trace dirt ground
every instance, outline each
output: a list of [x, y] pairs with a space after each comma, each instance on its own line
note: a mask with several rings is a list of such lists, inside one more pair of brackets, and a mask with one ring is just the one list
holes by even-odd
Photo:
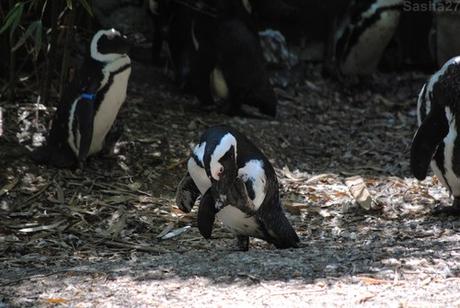
[[[427, 76], [420, 73], [379, 74], [356, 85], [348, 85], [320, 78], [319, 67], [313, 65], [305, 67], [307, 79], [288, 90], [277, 90], [279, 101], [279, 116], [275, 119], [230, 118], [219, 114], [202, 112], [194, 100], [179, 92], [159, 70], [137, 63], [134, 68], [127, 101], [121, 115], [126, 130], [112, 157], [93, 158], [83, 172], [63, 170], [34, 165], [25, 154], [25, 150], [40, 134], [32, 135], [38, 126], [42, 131], [50, 114], [49, 110], [35, 111], [32, 95], [18, 100], [18, 106], [6, 106], [5, 114], [18, 115], [18, 123], [6, 128], [6, 136], [0, 144], [0, 306], [97, 306], [224, 307], [236, 305], [247, 306], [395, 306], [410, 307], [459, 306], [460, 272], [459, 219], [433, 216], [429, 212], [437, 205], [451, 203], [449, 196], [433, 176], [420, 183], [409, 174], [408, 153], [416, 122], [416, 96]], [[175, 187], [185, 171], [185, 161], [192, 145], [207, 126], [222, 123], [232, 125], [249, 136], [271, 159], [279, 175], [283, 201], [290, 219], [301, 237], [302, 244], [300, 249], [278, 250], [262, 241], [252, 240], [249, 252], [234, 252], [232, 235], [220, 227], [216, 228], [210, 241], [203, 240], [196, 227], [196, 212], [186, 215], [174, 207]], [[362, 177], [374, 201], [374, 210], [366, 211], [357, 204], [346, 183], [348, 178], [357, 175]], [[158, 239], [169, 230], [176, 236], [168, 239]], [[15, 146], [16, 136], [21, 140], [21, 147]]]

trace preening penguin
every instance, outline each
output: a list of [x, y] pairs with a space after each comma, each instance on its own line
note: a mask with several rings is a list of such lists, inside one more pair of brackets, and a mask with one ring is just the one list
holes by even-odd
[[82, 166], [88, 156], [98, 153], [102, 150], [107, 136], [126, 97], [127, 86], [131, 70], [131, 62], [128, 55], [129, 45], [127, 38], [114, 29], [98, 31], [93, 37], [91, 41], [89, 53], [75, 78], [67, 88], [59, 105], [53, 121], [46, 145], [38, 149], [32, 153], [32, 158], [39, 163], [47, 163], [62, 168], [74, 167], [77, 162]]
[[281, 204], [277, 178], [274, 170], [270, 163], [263, 153], [242, 134], [227, 126], [217, 126], [208, 129], [202, 136], [188, 161], [188, 172], [177, 187], [176, 202], [179, 208], [185, 212], [190, 212], [197, 198], [201, 195], [198, 213], [198, 226], [201, 234], [206, 238], [210, 238], [212, 231], [215, 215], [237, 238], [238, 249], [248, 250], [249, 237], [259, 238], [273, 244], [278, 248], [298, 247], [299, 239], [295, 231], [286, 217]]
[[351, 5], [349, 15], [338, 34], [337, 51], [341, 71], [345, 74], [352, 74], [363, 75], [375, 72], [385, 49], [392, 38], [398, 25], [402, 9], [403, 0], [359, 0]]
[[436, 210], [437, 212], [460, 215], [460, 152], [459, 127], [457, 123], [460, 119], [460, 57], [455, 57], [444, 64], [440, 70], [433, 75], [423, 87], [419, 95], [417, 109], [419, 127], [414, 137], [411, 148], [411, 171], [417, 179], [422, 180], [426, 177], [429, 165], [442, 184], [449, 190], [454, 197], [453, 206]]

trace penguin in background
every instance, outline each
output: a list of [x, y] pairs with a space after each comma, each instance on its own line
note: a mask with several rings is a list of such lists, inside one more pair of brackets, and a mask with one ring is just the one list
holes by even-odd
[[186, 6], [183, 2], [176, 4], [172, 14], [168, 28], [168, 45], [177, 83], [185, 90], [194, 93], [203, 107], [207, 109], [219, 100], [223, 101], [223, 112], [232, 115], [241, 114], [241, 104], [247, 104], [257, 107], [262, 113], [274, 117], [276, 113], [277, 100], [269, 81], [257, 32], [250, 15], [251, 7], [248, 0], [222, 0], [216, 1], [202, 0]]
[[[257, 30], [251, 19], [251, 7], [250, 2], [246, 0], [241, 1], [221, 0], [215, 3], [217, 15], [215, 22], [215, 33], [208, 32], [203, 39], [198, 31], [206, 27], [197, 28], [197, 40], [201, 43], [198, 59], [195, 63], [199, 68], [195, 86], [197, 90], [200, 101], [206, 105], [210, 97], [209, 92], [211, 93], [211, 101], [222, 100], [224, 104], [224, 112], [230, 115], [237, 115], [242, 114], [241, 106], [245, 104], [258, 108], [261, 113], [275, 118], [277, 111], [277, 99], [268, 77], [268, 72], [265, 64]], [[207, 42], [211, 36], [212, 42]]]
[[460, 143], [459, 136], [460, 106], [459, 98], [460, 94], [460, 57], [455, 57], [446, 62], [424, 85], [418, 97], [417, 114], [419, 127], [413, 139], [411, 147], [410, 160], [411, 171], [418, 180], [423, 180], [427, 175], [429, 165], [439, 180], [450, 192], [454, 198], [453, 205], [449, 207], [438, 207], [433, 213], [438, 214], [460, 215]]
[[211, 88], [214, 95], [226, 101], [226, 113], [232, 115], [236, 115], [240, 113], [242, 104], [246, 104], [258, 108], [260, 112], [269, 116], [275, 117], [277, 113], [277, 99], [268, 77], [268, 72], [265, 64], [258, 34], [254, 29], [240, 18], [229, 15], [224, 17], [219, 26], [216, 40], [217, 52], [216, 64], [211, 73]]
[[161, 50], [165, 41], [168, 46], [168, 62], [171, 64], [174, 75], [175, 82], [181, 89], [190, 90], [189, 84], [191, 79], [191, 68], [196, 52], [196, 42], [193, 37], [194, 27], [194, 20], [197, 12], [202, 6], [201, 1], [193, 1], [155, 0], [148, 0], [149, 11], [153, 21], [154, 27], [152, 42], [152, 60], [154, 64], [161, 64]]
[[73, 168], [78, 164], [82, 169], [87, 157], [98, 153], [103, 149], [107, 136], [113, 125], [120, 108], [125, 101], [128, 82], [131, 70], [131, 61], [128, 55], [130, 44], [127, 38], [114, 29], [98, 31], [92, 38], [88, 54], [85, 58], [84, 63], [73, 80], [67, 87], [55, 114], [46, 144], [32, 152], [31, 156], [33, 160], [39, 163], [49, 164], [59, 168]]
[[215, 216], [236, 236], [238, 250], [248, 251], [249, 245], [249, 237], [259, 238], [273, 244], [278, 248], [285, 248], [298, 247], [299, 239], [295, 231], [286, 217], [281, 204], [278, 183], [275, 171], [270, 163], [263, 153], [241, 133], [227, 126], [215, 126], [205, 131], [199, 142], [195, 147], [187, 164], [188, 172], [178, 185], [176, 196], [177, 206], [184, 212], [190, 212], [199, 196], [201, 196], [198, 212], [198, 228], [203, 237], [207, 239], [211, 237]]
[[393, 37], [398, 26], [403, 6], [404, 0], [356, 0], [351, 5], [346, 19], [344, 18], [337, 34], [337, 45], [336, 50], [340, 71], [346, 75], [367, 75], [375, 72], [382, 57], [383, 53]]

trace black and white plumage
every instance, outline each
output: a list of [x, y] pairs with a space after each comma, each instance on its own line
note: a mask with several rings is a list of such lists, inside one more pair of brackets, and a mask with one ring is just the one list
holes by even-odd
[[441, 69], [434, 74], [423, 87], [419, 95], [417, 109], [419, 127], [413, 139], [411, 150], [411, 171], [417, 179], [422, 180], [426, 177], [429, 164], [442, 184], [449, 190], [454, 197], [453, 207], [438, 210], [452, 214], [460, 214], [460, 151], [459, 128], [457, 124], [460, 114], [460, 76], [460, 57], [455, 57], [444, 64]]
[[168, 45], [176, 79], [181, 87], [194, 93], [202, 105], [208, 108], [218, 101], [223, 101], [222, 111], [230, 115], [244, 114], [241, 108], [244, 104], [256, 107], [261, 113], [274, 117], [277, 111], [277, 99], [269, 80], [258, 35], [250, 16], [251, 8], [250, 2], [246, 0], [239, 1], [233, 0], [203, 0], [190, 3], [177, 3], [172, 9], [170, 21], [168, 27]]
[[365, 75], [375, 72], [385, 49], [394, 35], [401, 15], [403, 0], [356, 0], [351, 4], [349, 15], [344, 20], [342, 25], [337, 33], [337, 52], [341, 73], [348, 74]]
[[98, 153], [103, 149], [106, 138], [126, 97], [127, 86], [131, 70], [131, 62], [128, 55], [129, 45], [127, 38], [114, 29], [98, 31], [92, 38], [88, 55], [85, 60], [77, 75], [65, 91], [54, 118], [51, 130], [46, 145], [38, 149], [32, 153], [32, 158], [39, 163], [47, 163], [62, 168], [73, 167], [77, 163], [83, 164], [88, 156]]
[[198, 145], [196, 145], [188, 162], [188, 172], [178, 186], [176, 200], [178, 207], [185, 212], [190, 212], [197, 198], [201, 195], [198, 213], [198, 226], [201, 234], [206, 238], [210, 238], [215, 216], [237, 237], [238, 245], [241, 250], [248, 250], [249, 236], [263, 239], [273, 244], [278, 248], [298, 247], [299, 238], [284, 214], [279, 195], [278, 181], [274, 170], [270, 163], [263, 153], [242, 134], [227, 126], [217, 126], [208, 129], [202, 136]]

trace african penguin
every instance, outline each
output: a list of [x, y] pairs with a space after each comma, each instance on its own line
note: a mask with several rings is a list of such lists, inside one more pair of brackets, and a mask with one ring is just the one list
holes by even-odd
[[119, 110], [125, 100], [128, 82], [131, 70], [131, 62], [128, 53], [130, 45], [127, 38], [114, 29], [98, 31], [92, 38], [88, 55], [74, 80], [68, 85], [55, 115], [46, 145], [38, 149], [32, 153], [32, 159], [40, 163], [47, 163], [60, 168], [72, 168], [78, 163], [81, 168], [87, 157], [102, 151], [107, 136], [117, 116]]
[[227, 126], [214, 126], [205, 131], [190, 157], [187, 166], [189, 170], [178, 186], [176, 197], [176, 203], [183, 212], [190, 212], [197, 198], [201, 195], [198, 213], [198, 227], [202, 235], [206, 238], [210, 238], [215, 216], [236, 236], [238, 248], [242, 250], [248, 250], [249, 237], [259, 238], [273, 244], [278, 248], [298, 247], [299, 239], [284, 213], [281, 203], [277, 178], [273, 167], [261, 151], [242, 134], [234, 129]]
[[375, 72], [385, 49], [392, 38], [398, 25], [404, 0], [357, 0], [351, 5], [348, 18], [337, 33], [337, 52], [340, 69], [343, 74], [362, 75], [366, 75]]
[[223, 112], [232, 115], [241, 114], [241, 104], [251, 105], [258, 108], [261, 113], [271, 116], [276, 116], [277, 99], [271, 85], [270, 85], [256, 28], [252, 23], [250, 14], [251, 8], [249, 1], [221, 0], [215, 1], [205, 0], [196, 2], [195, 6], [176, 5], [169, 23], [168, 40], [168, 45], [176, 79], [181, 88], [193, 93], [204, 107], [212, 106], [219, 100], [223, 102]]
[[250, 105], [258, 108], [260, 112], [269, 116], [275, 117], [277, 113], [277, 99], [269, 80], [265, 62], [264, 63], [263, 53], [258, 35], [240, 20], [235, 18], [230, 18], [222, 21], [219, 26], [216, 41], [217, 50], [216, 55], [216, 63], [212, 71], [211, 88], [217, 97], [226, 101], [226, 113], [232, 115], [236, 115], [240, 113], [242, 104]]
[[[206, 38], [213, 40], [207, 43], [208, 48], [200, 48], [199, 52], [198, 65], [209, 69], [209, 71], [202, 70], [203, 75], [196, 79], [203, 81], [197, 87], [200, 93], [211, 91], [213, 101], [220, 100], [224, 101], [224, 112], [230, 115], [236, 115], [241, 114], [241, 106], [245, 104], [258, 108], [261, 113], [272, 117], [276, 116], [277, 108], [277, 101], [276, 96], [270, 83], [257, 30], [250, 16], [251, 9], [248, 1], [238, 1], [220, 0], [215, 3], [216, 9], [215, 32], [202, 39], [199, 31], [203, 31], [203, 27], [197, 27], [197, 37], [199, 42], [206, 43]], [[201, 93], [201, 97], [207, 97]]]
[[434, 212], [460, 215], [460, 140], [458, 136], [459, 128], [457, 123], [460, 119], [460, 103], [458, 99], [460, 95], [460, 57], [455, 57], [444, 64], [428, 81], [423, 87], [418, 98], [417, 113], [419, 126], [412, 143], [410, 160], [412, 172], [417, 179], [422, 180], [426, 177], [429, 164], [442, 184], [450, 191], [454, 198], [453, 207], [439, 208]]

